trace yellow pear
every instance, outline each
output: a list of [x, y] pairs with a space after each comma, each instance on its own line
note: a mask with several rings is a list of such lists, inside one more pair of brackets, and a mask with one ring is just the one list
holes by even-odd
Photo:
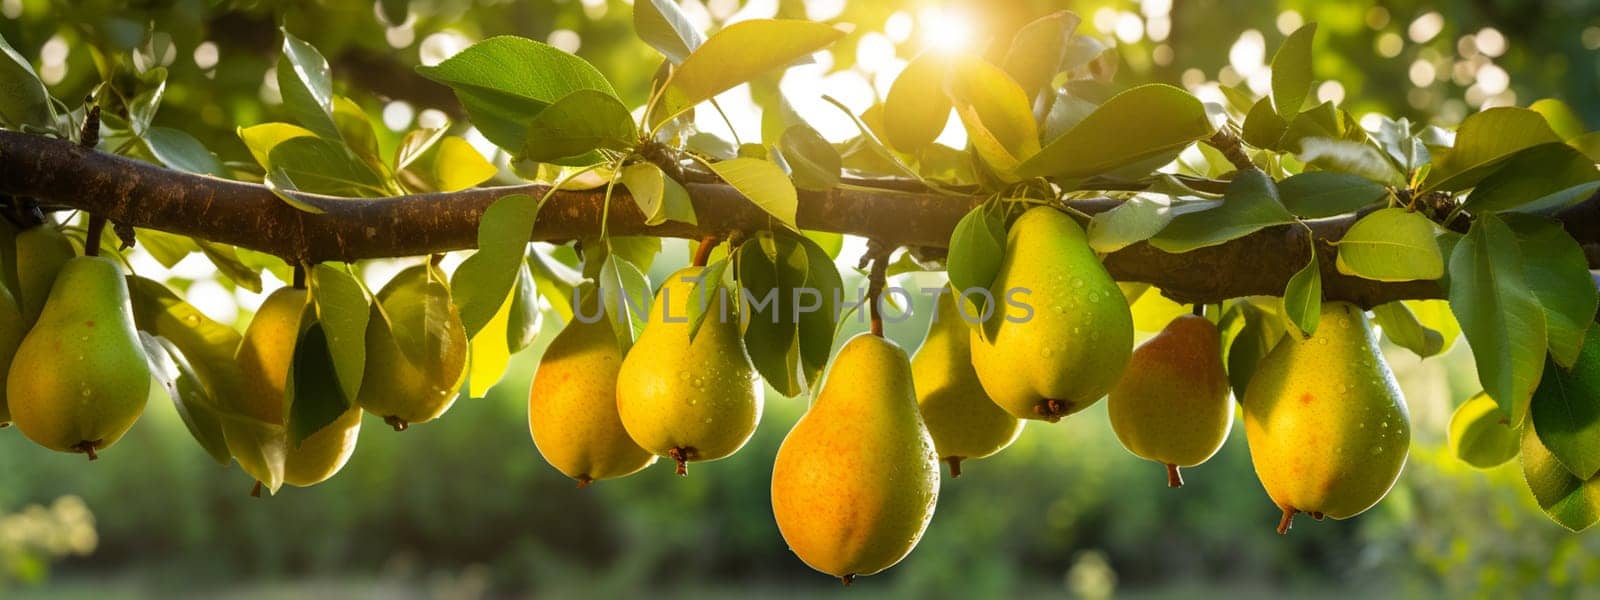
[[1277, 531], [1285, 533], [1297, 512], [1343, 519], [1360, 514], [1382, 499], [1397, 479], [1406, 461], [1410, 439], [1410, 423], [1402, 392], [1379, 349], [1373, 330], [1361, 309], [1345, 302], [1324, 302], [1315, 335], [1306, 340], [1293, 333], [1285, 335], [1258, 364], [1245, 393], [1243, 407], [1247, 441], [1257, 475], [1272, 500], [1284, 513]]
[[134, 324], [126, 282], [116, 262], [106, 257], [74, 257], [60, 269], [38, 319], [18, 347], [7, 376], [7, 398], [14, 423], [30, 440], [56, 451], [88, 453], [90, 459], [119, 440], [141, 415], [149, 392], [151, 373], [143, 347]]
[[15, 295], [25, 323], [30, 326], [37, 320], [52, 289], [52, 285], [63, 266], [76, 255], [73, 244], [65, 235], [47, 223], [24, 231], [16, 235], [16, 256], [18, 288]]
[[1113, 387], [1127, 364], [1132, 350], [1132, 316], [1123, 294], [1088, 245], [1083, 230], [1072, 218], [1051, 207], [1033, 207], [1016, 219], [1007, 235], [1005, 255], [991, 290], [994, 308], [991, 322], [971, 331], [972, 363], [984, 388], [995, 402], [1015, 417], [1054, 421], [1090, 406]]
[[[623, 427], [618, 411], [617, 392], [618, 373], [623, 360], [622, 351], [609, 322], [603, 317], [589, 324], [576, 317], [550, 343], [535, 372], [529, 395], [529, 427], [536, 448], [548, 463], [583, 487], [594, 481], [624, 476], [637, 472], [655, 461], [656, 456], [638, 446]], [[598, 302], [598, 294], [589, 293], [584, 302]]]
[[[296, 344], [302, 331], [302, 320], [307, 304], [307, 290], [286, 287], [273, 292], [258, 309], [246, 330], [236, 355], [243, 377], [245, 394], [241, 408], [244, 413], [269, 424], [284, 426], [290, 408], [286, 402], [287, 379]], [[303, 487], [322, 482], [331, 477], [345, 465], [355, 450], [362, 412], [353, 404], [335, 420], [306, 438], [297, 446], [288, 440], [286, 432], [268, 442], [282, 445], [285, 458], [283, 480], [287, 484]], [[259, 479], [265, 478], [254, 470], [241, 459], [241, 466]], [[235, 452], [235, 456], [255, 454]]]
[[939, 458], [917, 405], [911, 366], [905, 352], [892, 342], [870, 334], [861, 334], [846, 342], [827, 371], [815, 401], [782, 442], [773, 467], [771, 496], [776, 523], [792, 551], [811, 568], [841, 578], [847, 585], [857, 576], [875, 574], [899, 562], [915, 547], [932, 517], [939, 490]]
[[689, 267], [669, 276], [657, 293], [646, 327], [621, 364], [617, 384], [617, 402], [620, 419], [629, 436], [644, 450], [676, 460], [679, 474], [685, 474], [687, 461], [712, 461], [729, 456], [745, 444], [754, 432], [763, 408], [752, 365], [747, 357], [738, 319], [731, 315], [719, 317], [716, 298], [706, 298], [709, 313], [691, 342], [687, 310], [691, 303], [701, 302], [693, 293], [702, 267]]
[[465, 377], [468, 342], [459, 314], [450, 299], [445, 277], [433, 265], [418, 265], [402, 271], [378, 292], [367, 331], [367, 360], [358, 402], [362, 408], [383, 419], [397, 431], [437, 418], [450, 408]]
[[9, 372], [10, 366], [27, 330], [22, 320], [21, 312], [12, 295], [4, 286], [0, 284], [0, 428], [9, 426], [11, 418], [8, 406], [6, 387], [3, 376]]
[[1169, 486], [1182, 486], [1180, 467], [1191, 467], [1205, 462], [1221, 448], [1231, 429], [1234, 407], [1229, 395], [1228, 379], [1222, 361], [1220, 335], [1215, 325], [1200, 315], [1183, 315], [1174, 319], [1159, 333], [1134, 351], [1129, 366], [1108, 396], [1107, 406], [1112, 428], [1125, 448], [1137, 456], [1166, 465]]
[[971, 363], [969, 323], [959, 306], [955, 295], [946, 293], [939, 296], [935, 313], [924, 341], [910, 362], [922, 416], [941, 459], [947, 463], [952, 477], [960, 477], [962, 461], [987, 457], [1009, 446], [1020, 434], [1023, 423], [994, 403], [983, 390]]

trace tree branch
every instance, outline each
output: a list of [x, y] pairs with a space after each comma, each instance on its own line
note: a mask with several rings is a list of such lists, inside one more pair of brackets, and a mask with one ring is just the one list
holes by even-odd
[[[351, 199], [306, 195], [302, 199], [326, 211], [319, 215], [292, 208], [263, 186], [173, 171], [155, 165], [84, 149], [65, 141], [0, 130], [0, 195], [29, 196], [103, 216], [113, 221], [263, 251], [295, 263], [407, 256], [474, 248], [481, 214], [497, 199], [508, 194], [544, 194], [546, 185], [527, 185], [375, 199]], [[1182, 254], [1168, 254], [1142, 242], [1104, 257], [1106, 266], [1116, 280], [1154, 284], [1176, 301], [1212, 303], [1240, 296], [1281, 294], [1286, 282], [1307, 260], [1307, 234], [1327, 243], [1339, 239], [1355, 220], [1352, 216], [1309, 222], [1311, 234], [1298, 225], [1270, 227], [1227, 243]], [[945, 248], [955, 224], [981, 199], [853, 188], [800, 193], [797, 221], [802, 228], [863, 236], [891, 246]], [[642, 235], [691, 239], [778, 227], [775, 221], [728, 185], [693, 182], [687, 186], [700, 224], [675, 223], [649, 227], [624, 189], [613, 194], [608, 230], [615, 235]], [[558, 191], [542, 209], [529, 240], [558, 241], [599, 235], [604, 191]], [[1369, 307], [1395, 300], [1442, 297], [1436, 282], [1383, 283], [1342, 275], [1334, 267], [1334, 252], [1320, 252], [1325, 297]], [[1600, 231], [1587, 227], [1598, 210], [1568, 211], [1583, 227], [1573, 233], [1583, 243], [1600, 242]], [[1115, 207], [1115, 199], [1072, 200], [1071, 207], [1090, 215]]]

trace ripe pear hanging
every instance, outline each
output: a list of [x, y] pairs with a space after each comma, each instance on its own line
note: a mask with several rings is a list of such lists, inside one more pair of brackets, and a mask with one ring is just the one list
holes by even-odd
[[66, 262], [55, 279], [38, 318], [17, 349], [7, 376], [7, 398], [15, 425], [31, 440], [51, 450], [86, 453], [93, 460], [99, 452], [115, 444], [141, 415], [149, 392], [151, 372], [134, 323], [127, 284], [117, 263], [105, 257], [77, 257]]
[[398, 274], [377, 293], [366, 335], [368, 356], [357, 403], [367, 411], [382, 418], [397, 431], [437, 418], [450, 408], [465, 377], [468, 343], [464, 326], [451, 299], [444, 275], [432, 264], [412, 266]]
[[989, 457], [1010, 445], [1020, 434], [1023, 423], [993, 402], [984, 391], [972, 366], [970, 348], [970, 329], [974, 326], [961, 311], [958, 297], [948, 292], [939, 296], [935, 313], [924, 341], [910, 362], [922, 415], [940, 458], [948, 464], [952, 477], [960, 477], [962, 461]]
[[1306, 340], [1293, 333], [1286, 334], [1258, 365], [1247, 388], [1243, 404], [1247, 441], [1256, 473], [1271, 499], [1284, 512], [1277, 531], [1286, 533], [1296, 512], [1343, 519], [1358, 515], [1379, 502], [1396, 482], [1406, 460], [1410, 439], [1409, 417], [1403, 395], [1379, 348], [1372, 328], [1362, 310], [1346, 302], [1325, 302], [1315, 334]]
[[[529, 427], [535, 446], [547, 462], [583, 487], [594, 481], [624, 476], [637, 472], [655, 461], [655, 456], [637, 445], [624, 428], [618, 412], [617, 385], [623, 354], [609, 322], [604, 317], [588, 324], [575, 317], [548, 346], [535, 373], [529, 395]], [[600, 314], [592, 308], [600, 295], [591, 290], [582, 302], [592, 310], [574, 313]]]
[[849, 583], [857, 576], [875, 574], [899, 562], [915, 547], [932, 517], [939, 491], [938, 455], [917, 406], [910, 363], [904, 351], [892, 342], [870, 334], [861, 334], [848, 341], [839, 351], [813, 404], [784, 439], [772, 470], [772, 506], [779, 529], [792, 551], [809, 566]]
[[1183, 315], [1174, 319], [1159, 333], [1134, 351], [1127, 370], [1108, 397], [1108, 412], [1113, 429], [1124, 447], [1137, 456], [1166, 465], [1169, 485], [1176, 488], [1183, 483], [1179, 469], [1204, 463], [1221, 448], [1231, 428], [1235, 406], [1229, 396], [1227, 375], [1222, 361], [1220, 335], [1215, 325], [1201, 315]]
[[984, 388], [996, 403], [1017, 418], [1054, 421], [1090, 406], [1113, 387], [1128, 363], [1132, 348], [1133, 332], [1131, 312], [1120, 290], [1088, 245], [1083, 229], [1070, 217], [1051, 207], [1032, 207], [1011, 225], [1000, 270], [990, 289], [994, 297], [994, 322], [975, 329], [971, 335], [972, 363]]
[[702, 302], [693, 295], [702, 267], [688, 267], [670, 276], [662, 285], [650, 311], [648, 324], [621, 364], [617, 385], [617, 403], [620, 419], [630, 437], [646, 451], [677, 460], [679, 475], [686, 473], [686, 462], [715, 460], [731, 455], [749, 440], [760, 418], [762, 405], [753, 367], [748, 359], [736, 314], [719, 315], [717, 298], [705, 298], [710, 312], [691, 342], [687, 310], [691, 303]]
[[[268, 424], [285, 425], [290, 408], [286, 401], [286, 387], [307, 304], [307, 293], [304, 289], [282, 288], [270, 294], [258, 309], [246, 330], [236, 355], [244, 381], [243, 412]], [[336, 474], [347, 462], [354, 452], [361, 422], [361, 410], [352, 403], [336, 420], [306, 438], [296, 447], [285, 434], [274, 436], [268, 443], [282, 445], [274, 451], [285, 453], [283, 482], [303, 488], [324, 481]], [[257, 452], [235, 452], [245, 470], [260, 480], [267, 478], [258, 470], [266, 467], [245, 463]]]

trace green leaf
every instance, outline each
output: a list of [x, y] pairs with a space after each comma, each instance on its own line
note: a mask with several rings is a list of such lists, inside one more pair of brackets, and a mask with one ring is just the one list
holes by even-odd
[[1309, 262], [1294, 274], [1287, 283], [1283, 298], [1284, 313], [1292, 324], [1307, 338], [1314, 334], [1320, 318], [1322, 295], [1322, 287], [1320, 273], [1320, 264], [1316, 255], [1315, 243], [1312, 243]]
[[1289, 127], [1289, 123], [1273, 109], [1271, 98], [1262, 98], [1255, 103], [1247, 114], [1241, 130], [1241, 138], [1248, 144], [1257, 148], [1276, 150], [1280, 148], [1279, 144]]
[[791, 171], [791, 176], [797, 188], [810, 191], [828, 191], [839, 185], [842, 161], [837, 149], [812, 128], [802, 123], [786, 128], [779, 139], [778, 150]]
[[635, 31], [639, 38], [660, 52], [674, 64], [680, 64], [695, 50], [705, 42], [705, 36], [681, 10], [676, 0], [635, 0], [632, 18]]
[[938, 139], [950, 117], [950, 98], [944, 91], [944, 75], [949, 67], [949, 55], [926, 50], [913, 59], [896, 76], [888, 94], [883, 100], [883, 140], [898, 150], [912, 154], [933, 143], [934, 139]]
[[1405, 177], [1384, 154], [1367, 142], [1314, 136], [1297, 139], [1299, 145], [1298, 158], [1319, 169], [1349, 174], [1384, 183], [1394, 187], [1406, 187], [1407, 181]]
[[1091, 219], [1087, 231], [1089, 244], [1097, 252], [1105, 254], [1117, 251], [1135, 243], [1147, 240], [1163, 230], [1176, 215], [1170, 202], [1164, 197], [1153, 194], [1140, 194], [1111, 209], [1094, 215]]
[[671, 220], [691, 224], [697, 224], [693, 206], [685, 189], [675, 181], [665, 176], [657, 165], [647, 162], [630, 164], [621, 171], [621, 182], [627, 189], [645, 218], [645, 223], [652, 226], [659, 225]]
[[295, 346], [292, 361], [288, 371], [287, 386], [289, 391], [287, 427], [291, 443], [297, 448], [307, 438], [334, 422], [351, 407], [351, 400], [343, 395], [328, 347], [326, 334], [320, 322], [312, 322], [300, 336]]
[[1527, 108], [1544, 116], [1553, 131], [1564, 140], [1570, 140], [1585, 134], [1585, 127], [1583, 121], [1571, 107], [1559, 100], [1551, 98], [1546, 98], [1534, 102]]
[[341, 136], [333, 118], [334, 100], [330, 70], [327, 61], [314, 47], [283, 30], [282, 54], [277, 64], [276, 73], [279, 88], [285, 107], [301, 125], [327, 140], [340, 140]]
[[1502, 162], [1524, 149], [1547, 143], [1558, 143], [1562, 141], [1539, 113], [1527, 109], [1510, 107], [1496, 107], [1471, 115], [1464, 120], [1457, 131], [1455, 145], [1439, 154], [1435, 159], [1421, 191], [1458, 191], [1473, 187], [1486, 177]]
[[538, 113], [528, 124], [524, 145], [517, 151], [520, 159], [576, 166], [586, 166], [600, 161], [583, 156], [596, 149], [627, 150], [634, 145], [637, 134], [630, 111], [608, 90], [580, 89], [565, 96]]
[[1274, 55], [1270, 64], [1272, 99], [1277, 113], [1286, 121], [1296, 116], [1310, 95], [1313, 82], [1313, 66], [1312, 45], [1317, 27], [1317, 23], [1308, 23], [1289, 35]]
[[1224, 243], [1269, 226], [1296, 222], [1295, 218], [1280, 202], [1276, 186], [1268, 176], [1258, 170], [1250, 169], [1239, 172], [1227, 186], [1222, 203], [1214, 208], [1178, 215], [1155, 237], [1150, 240], [1152, 246], [1169, 253], [1180, 253]]
[[[1401, 302], [1424, 328], [1438, 333], [1442, 341], [1442, 345], [1439, 349], [1438, 353], [1446, 352], [1451, 348], [1457, 339], [1461, 337], [1461, 328], [1450, 308], [1449, 302], [1445, 300], [1406, 300]], [[1449, 251], [1444, 252], [1448, 257]]]
[[1050, 176], [1062, 179], [1077, 179], [1103, 173], [1184, 147], [1196, 140], [1211, 136], [1214, 131], [1203, 105], [1197, 98], [1178, 88], [1160, 84], [1149, 84], [1130, 89], [1111, 98], [1077, 125], [1051, 142], [1019, 167], [1018, 174], [1023, 177]]
[[[348, 197], [378, 197], [386, 194], [385, 182], [368, 165], [358, 160], [340, 143], [316, 137], [295, 137], [281, 142], [273, 148], [268, 157], [269, 168], [266, 179], [268, 184], [280, 192], [297, 192]], [[299, 207], [298, 201], [279, 193], [282, 198]]]
[[486, 209], [479, 223], [478, 236], [478, 250], [458, 267], [451, 279], [450, 286], [467, 338], [475, 338], [483, 327], [500, 311], [516, 281], [536, 218], [538, 207], [536, 198], [523, 194], [509, 194], [498, 199]]
[[1039, 137], [1028, 94], [1004, 70], [980, 58], [964, 57], [957, 61], [947, 77], [946, 87], [971, 142], [981, 158], [1005, 178], [1014, 171], [1019, 162], [1039, 152]]
[[56, 119], [48, 91], [33, 69], [31, 63], [14, 50], [4, 38], [0, 36], [0, 123], [10, 128], [19, 130], [25, 126], [48, 128], [54, 125]]
[[737, 288], [729, 285], [728, 279], [730, 262], [726, 258], [709, 263], [701, 272], [700, 279], [695, 283], [686, 312], [686, 316], [689, 326], [689, 333], [691, 341], [698, 334], [708, 315], [715, 313], [723, 316], [719, 318], [727, 318], [738, 299], [736, 296], [729, 297], [730, 293], [737, 294]]
[[492, 178], [497, 172], [495, 165], [485, 158], [463, 138], [451, 136], [441, 138], [431, 155], [426, 173], [429, 182], [436, 191], [451, 192], [472, 188]]
[[317, 264], [312, 268], [308, 278], [311, 298], [327, 344], [327, 351], [331, 357], [337, 380], [346, 399], [355, 399], [361, 387], [366, 361], [366, 331], [371, 312], [369, 301], [361, 283], [346, 270], [326, 264]]
[[803, 284], [806, 279], [807, 255], [790, 243], [779, 243], [774, 239], [776, 259], [767, 252], [757, 240], [744, 243], [736, 254], [738, 281], [747, 296], [740, 298], [740, 314], [744, 329], [743, 336], [753, 366], [771, 386], [785, 396], [794, 396], [804, 391], [800, 374], [801, 356], [797, 321], [793, 311], [783, 309], [792, 304], [794, 286]]
[[1003, 61], [1004, 70], [1017, 82], [1030, 99], [1050, 90], [1052, 79], [1061, 71], [1068, 43], [1081, 21], [1077, 14], [1069, 11], [1057, 11], [1033, 21], [1022, 27], [1014, 37]]
[[342, 96], [334, 96], [332, 118], [346, 146], [357, 156], [378, 172], [382, 172], [387, 168], [381, 156], [376, 132], [367, 114], [360, 106], [350, 99]]
[[809, 387], [816, 385], [829, 359], [837, 329], [836, 316], [841, 312], [835, 301], [844, 297], [844, 287], [842, 279], [833, 260], [825, 249], [807, 237], [796, 237], [794, 241], [805, 256], [806, 267], [802, 290], [815, 290], [819, 304], [817, 310], [799, 313], [797, 322], [800, 363]]
[[1557, 460], [1554, 455], [1541, 441], [1534, 427], [1526, 427], [1522, 433], [1520, 453], [1524, 477], [1536, 501], [1553, 521], [1574, 532], [1583, 531], [1600, 519], [1600, 476], [1586, 480], [1576, 477]]
[[[947, 260], [947, 269], [951, 286], [959, 292], [976, 289], [989, 289], [998, 274], [1005, 254], [1006, 233], [1004, 223], [991, 206], [986, 204], [969, 211], [958, 223], [952, 233]], [[981, 315], [985, 309], [985, 295], [974, 294], [970, 297]]]
[[542, 324], [542, 316], [536, 284], [528, 264], [525, 260], [519, 267], [517, 283], [512, 292], [512, 304], [507, 326], [507, 345], [510, 353], [515, 354], [529, 347], [537, 336]]
[[220, 465], [226, 466], [231, 459], [222, 427], [220, 412], [215, 401], [200, 379], [197, 373], [174, 344], [166, 339], [143, 332], [139, 333], [153, 375], [165, 388], [186, 428], [210, 457]]
[[1381, 327], [1384, 334], [1395, 344], [1408, 349], [1421, 358], [1425, 358], [1440, 353], [1444, 347], [1444, 340], [1441, 333], [1425, 327], [1403, 301], [1395, 301], [1374, 307], [1372, 311], [1375, 323]]
[[145, 142], [150, 151], [160, 162], [168, 167], [188, 172], [222, 178], [228, 175], [221, 162], [198, 140], [184, 131], [165, 127], [152, 127], [145, 133]]
[[1452, 415], [1449, 425], [1449, 446], [1453, 455], [1463, 462], [1480, 469], [1487, 469], [1499, 466], [1517, 457], [1520, 450], [1519, 431], [1508, 426], [1506, 418], [1497, 408], [1495, 401], [1484, 394], [1479, 393], [1458, 407]]
[[578, 90], [589, 89], [616, 96], [612, 86], [592, 65], [580, 58], [543, 43], [514, 36], [498, 36], [481, 41], [435, 66], [418, 67], [418, 72], [427, 78], [452, 88], [467, 111], [472, 122], [492, 143], [511, 152], [522, 152], [527, 145], [528, 122], [556, 101]]
[[1592, 479], [1600, 469], [1600, 339], [1590, 337], [1583, 345], [1582, 351], [1569, 370], [1552, 361], [1547, 364], [1540, 382], [1533, 396], [1531, 408], [1532, 423], [1541, 442], [1567, 470], [1580, 479]]
[[792, 229], [798, 230], [796, 215], [798, 201], [796, 189], [782, 169], [770, 161], [752, 158], [737, 158], [725, 161], [705, 163], [716, 175], [775, 218]]
[[483, 398], [505, 375], [511, 356], [509, 341], [511, 317], [514, 308], [517, 291], [514, 286], [494, 314], [469, 342], [467, 386], [467, 396], [471, 398]]
[[1600, 173], [1594, 161], [1569, 145], [1561, 143], [1547, 143], [1522, 150], [1503, 161], [1502, 165], [1475, 187], [1461, 208], [1473, 214], [1510, 210], [1552, 194], [1577, 186], [1600, 180]]
[[1292, 213], [1302, 218], [1323, 218], [1353, 212], [1382, 201], [1388, 193], [1387, 188], [1381, 184], [1357, 175], [1328, 171], [1311, 171], [1292, 176], [1278, 183], [1279, 192], [1284, 205]]
[[[732, 24], [714, 34], [684, 60], [673, 74], [667, 93], [667, 107], [688, 107], [696, 105], [768, 71], [785, 66], [825, 48], [842, 37], [843, 32], [827, 24], [797, 20], [753, 19]], [[664, 119], [672, 115], [658, 115]]]
[[1469, 232], [1454, 248], [1450, 262], [1449, 302], [1471, 347], [1484, 391], [1498, 402], [1513, 426], [1521, 426], [1527, 414], [1529, 402], [1543, 370], [1547, 343], [1544, 311], [1528, 285], [1523, 256], [1515, 233], [1495, 215], [1482, 215], [1474, 222]]
[[1247, 300], [1236, 301], [1225, 314], [1218, 327], [1224, 330], [1237, 329], [1231, 341], [1226, 344], [1227, 352], [1226, 360], [1229, 382], [1236, 400], [1242, 401], [1258, 364], [1271, 350], [1286, 333], [1283, 327], [1283, 320], [1268, 313]]
[[1508, 214], [1502, 217], [1518, 237], [1526, 270], [1526, 282], [1544, 310], [1550, 355], [1557, 363], [1565, 367], [1572, 366], [1584, 344], [1583, 340], [1600, 306], [1600, 299], [1590, 275], [1584, 251], [1558, 221], [1530, 215]]
[[611, 324], [619, 342], [625, 353], [642, 331], [646, 323], [651, 301], [651, 287], [645, 274], [630, 261], [614, 253], [610, 253], [601, 267], [598, 280], [601, 299], [604, 303], [605, 313]]
[[1596, 181], [1571, 187], [1558, 191], [1517, 207], [1512, 211], [1537, 214], [1544, 213], [1548, 214], [1583, 202], [1600, 190], [1600, 181]]
[[315, 133], [302, 127], [286, 123], [265, 123], [249, 127], [242, 127], [237, 130], [237, 134], [244, 143], [257, 163], [264, 169], [270, 168], [269, 154], [281, 142], [298, 137], [316, 137]]
[[[582, 280], [581, 275], [575, 270], [553, 257], [548, 257], [536, 247], [528, 253], [526, 261], [532, 273], [538, 294], [551, 305], [551, 309], [564, 321], [570, 322], [573, 318], [573, 305], [576, 290]], [[563, 246], [558, 249], [571, 250]]]
[[1378, 281], [1434, 280], [1444, 276], [1444, 260], [1434, 236], [1434, 225], [1429, 219], [1417, 213], [1396, 207], [1380, 209], [1358, 220], [1338, 242], [1337, 270], [1341, 273]]
[[132, 310], [138, 329], [166, 339], [177, 347], [211, 395], [222, 403], [243, 396], [243, 377], [234, 356], [241, 341], [241, 335], [232, 328], [211, 319], [160, 283], [138, 276], [127, 276]]
[[216, 268], [222, 274], [238, 286], [255, 293], [261, 293], [262, 287], [259, 268], [245, 264], [239, 257], [237, 248], [197, 238], [192, 238], [193, 243]]

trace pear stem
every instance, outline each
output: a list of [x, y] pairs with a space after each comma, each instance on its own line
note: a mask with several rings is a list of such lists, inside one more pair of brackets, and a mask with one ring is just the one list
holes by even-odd
[[1281, 535], [1287, 534], [1292, 526], [1292, 521], [1298, 510], [1287, 507], [1282, 507], [1283, 512], [1279, 523], [1276, 529], [1277, 533]]
[[91, 214], [88, 221], [85, 245], [85, 256], [98, 256], [103, 229], [107, 222], [107, 218], [100, 215]]
[[668, 451], [669, 457], [676, 461], [676, 474], [684, 477], [687, 473], [687, 464], [694, 452], [692, 448], [684, 448], [674, 447]]
[[856, 575], [852, 573], [839, 577], [844, 587], [849, 587], [852, 585]]
[[962, 472], [961, 467], [962, 457], [958, 456], [952, 456], [945, 459], [949, 467], [950, 474], [952, 478], [959, 478]]
[[708, 263], [710, 254], [712, 253], [720, 240], [719, 236], [713, 235], [707, 235], [702, 238], [692, 258], [691, 266], [700, 267], [704, 267]]
[[395, 432], [406, 431], [409, 427], [409, 423], [405, 420], [393, 415], [384, 417], [385, 423], [391, 426]]
[[869, 247], [863, 258], [863, 262], [870, 261], [869, 284], [866, 300], [868, 304], [870, 319], [870, 330], [873, 335], [880, 337], [884, 337], [884, 328], [880, 302], [882, 293], [886, 287], [888, 259], [895, 248], [884, 246], [874, 240], [869, 242]]
[[306, 289], [306, 269], [304, 264], [296, 264], [293, 269], [291, 286], [292, 285], [293, 289], [302, 290]]
[[1184, 485], [1179, 466], [1177, 464], [1166, 464], [1168, 479], [1168, 483], [1169, 487], [1174, 488], [1180, 487]]
[[593, 481], [592, 479], [586, 476], [580, 476], [577, 480], [576, 488], [581, 489], [589, 486]]
[[259, 498], [262, 494], [263, 486], [260, 481], [256, 481], [252, 487], [250, 494], [251, 497]]

